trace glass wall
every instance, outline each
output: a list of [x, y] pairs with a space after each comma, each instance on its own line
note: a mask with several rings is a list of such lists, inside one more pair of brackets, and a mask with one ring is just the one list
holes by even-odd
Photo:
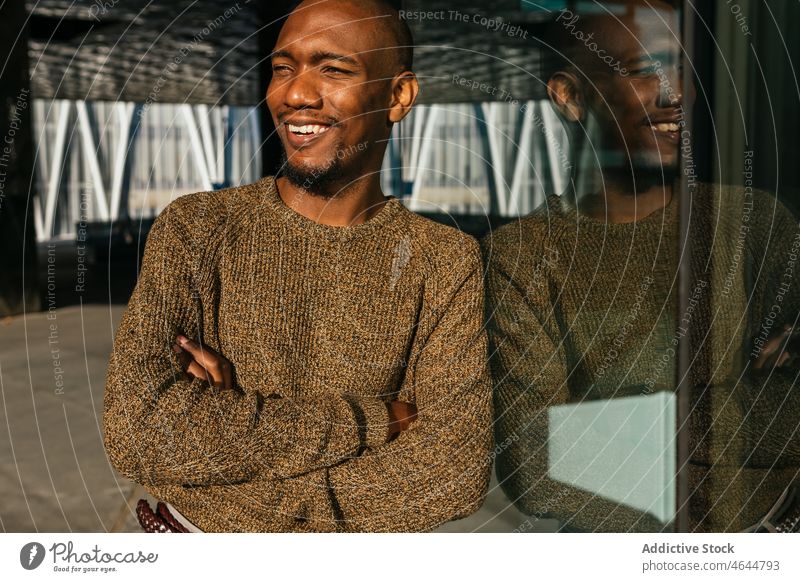
[[[552, 517], [560, 531], [727, 531], [787, 529], [800, 513], [793, 503], [800, 459], [795, 328], [800, 307], [795, 273], [800, 249], [800, 231], [793, 211], [797, 206], [796, 117], [798, 94], [792, 62], [799, 45], [785, 38], [785, 25], [797, 9], [789, 2], [716, 2], [697, 8], [679, 2], [616, 0], [560, 3], [557, 7], [525, 2], [526, 13], [539, 13], [517, 37], [537, 52], [530, 94], [542, 93], [509, 128], [497, 112], [479, 119], [490, 127], [487, 151], [494, 153], [487, 209], [514, 219], [484, 235], [491, 358], [495, 387], [498, 486], [516, 509], [533, 520]], [[466, 86], [492, 96], [509, 93], [502, 87], [469, 81]], [[497, 63], [499, 79], [514, 62]], [[469, 73], [454, 67], [446, 75], [467, 77]], [[535, 39], [522, 39], [527, 30], [536, 32]]]

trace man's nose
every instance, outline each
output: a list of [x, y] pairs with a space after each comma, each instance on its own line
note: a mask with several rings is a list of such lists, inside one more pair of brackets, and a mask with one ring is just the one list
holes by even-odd
[[322, 95], [318, 88], [314, 71], [300, 71], [293, 79], [288, 82], [285, 95], [285, 104], [294, 109], [317, 109], [322, 107]]
[[659, 107], [676, 107], [682, 105], [684, 100], [683, 89], [682, 69], [675, 67], [671, 67], [665, 70], [660, 80], [658, 104]]

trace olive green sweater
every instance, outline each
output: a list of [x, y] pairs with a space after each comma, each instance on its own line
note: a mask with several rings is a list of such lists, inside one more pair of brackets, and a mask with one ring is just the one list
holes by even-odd
[[[479, 507], [488, 487], [492, 448], [491, 393], [483, 315], [483, 273], [479, 245], [468, 236], [413, 214], [392, 197], [370, 221], [350, 227], [320, 225], [291, 210], [280, 198], [272, 177], [251, 185], [181, 197], [165, 208], [150, 231], [138, 283], [119, 327], [107, 377], [104, 420], [106, 450], [114, 467], [160, 499], [169, 502], [203, 531], [420, 531], [469, 514]], [[237, 390], [220, 391], [182, 374], [171, 347], [178, 333], [200, 339], [233, 362]], [[418, 419], [395, 439], [387, 443], [388, 401], [396, 398], [417, 404]]]
[[677, 197], [664, 209], [634, 223], [616, 224], [587, 217], [566, 201], [554, 195], [537, 211], [488, 235], [483, 242], [488, 270], [489, 334], [495, 390], [496, 436], [499, 445], [508, 444], [497, 460], [498, 477], [509, 498], [526, 514], [559, 518], [567, 528], [588, 531], [649, 531], [672, 528], [651, 515], [550, 476], [552, 469], [564, 459], [548, 459], [549, 416], [550, 407], [673, 391], [678, 384], [676, 339], [686, 334], [690, 337], [692, 402], [690, 421], [690, 512], [693, 531], [735, 531], [751, 525], [763, 515], [800, 468], [800, 397], [794, 384], [798, 367], [762, 376], [751, 372], [750, 358], [761, 334], [779, 331], [784, 322], [795, 323], [800, 303], [800, 231], [787, 210], [767, 194], [699, 186], [693, 195], [691, 219], [692, 301], [685, 313], [678, 314], [678, 256], [687, 248], [680, 242]]

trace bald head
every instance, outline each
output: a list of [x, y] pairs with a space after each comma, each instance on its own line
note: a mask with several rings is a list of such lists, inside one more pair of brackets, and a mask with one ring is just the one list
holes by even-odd
[[393, 124], [401, 121], [413, 107], [419, 90], [417, 79], [411, 69], [411, 42], [407, 27], [392, 6], [381, 0], [307, 0], [296, 7], [282, 27], [271, 57], [273, 75], [267, 91], [267, 102], [286, 154], [285, 175], [288, 180], [303, 190], [327, 197], [336, 196], [339, 188], [367, 176], [376, 176], [382, 166], [385, 149]]
[[288, 18], [307, 18], [317, 12], [332, 10], [347, 14], [356, 19], [370, 22], [370, 33], [372, 49], [381, 51], [381, 59], [396, 72], [409, 71], [413, 69], [413, 36], [406, 22], [400, 18], [399, 12], [386, 0], [305, 0], [294, 9]]
[[[607, 0], [597, 4], [601, 10], [561, 10], [552, 25], [551, 43], [559, 53], [547, 74], [549, 98], [565, 120], [583, 124], [588, 119], [593, 119], [597, 134], [591, 137], [593, 149], [601, 152], [604, 168], [627, 173], [634, 171], [640, 176], [651, 174], [662, 177], [677, 170], [679, 161], [678, 147], [682, 126], [684, 97], [681, 48], [680, 13], [673, 2], [661, 0]], [[690, 82], [689, 103], [694, 99]], [[578, 123], [570, 125], [578, 133]]]
[[661, 51], [665, 43], [674, 43], [680, 35], [680, 30], [670, 30], [676, 28], [677, 2], [673, 0], [604, 0], [594, 6], [592, 10], [564, 9], [557, 13], [555, 20], [549, 25], [544, 41], [554, 49], [544, 56], [543, 72], [545, 81], [560, 71], [573, 71], [591, 78], [594, 72], [612, 70], [625, 76], [627, 70], [625, 61], [633, 52], [650, 49]]

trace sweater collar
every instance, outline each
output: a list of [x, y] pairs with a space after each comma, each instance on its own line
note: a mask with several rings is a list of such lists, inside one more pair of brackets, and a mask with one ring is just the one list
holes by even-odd
[[267, 176], [256, 183], [263, 195], [263, 200], [270, 212], [270, 216], [276, 217], [285, 226], [312, 236], [318, 236], [335, 240], [350, 239], [365, 236], [383, 231], [397, 221], [398, 216], [405, 209], [401, 202], [394, 196], [386, 197], [387, 201], [381, 210], [366, 222], [351, 226], [335, 226], [318, 223], [298, 213], [285, 204], [279, 194], [274, 176]]
[[674, 225], [677, 221], [679, 202], [679, 196], [676, 192], [666, 206], [637, 221], [626, 223], [614, 223], [606, 220], [594, 218], [580, 212], [574, 202], [561, 196], [551, 196], [548, 201], [548, 205], [551, 211], [555, 211], [561, 214], [564, 219], [579, 224], [586, 229], [625, 234], [632, 232], [653, 230], [658, 231]]

